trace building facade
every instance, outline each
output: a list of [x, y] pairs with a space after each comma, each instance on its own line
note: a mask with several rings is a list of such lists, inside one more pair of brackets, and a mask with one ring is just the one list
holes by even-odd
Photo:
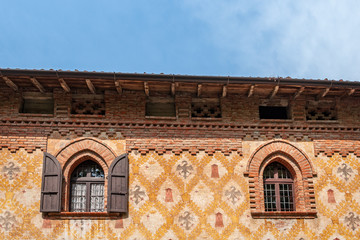
[[254, 78], [197, 76], [154, 74], [139, 74], [38, 70], [0, 69], [0, 133], [0, 239], [314, 239], [360, 239], [360, 104], [360, 83], [355, 82], [282, 78]]

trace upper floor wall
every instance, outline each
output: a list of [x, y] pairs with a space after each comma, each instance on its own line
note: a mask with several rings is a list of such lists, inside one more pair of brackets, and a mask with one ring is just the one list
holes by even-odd
[[[322, 125], [330, 125], [353, 127], [360, 121], [360, 106], [358, 102], [359, 98], [348, 96], [338, 97], [332, 96], [320, 98], [315, 96], [301, 95], [295, 99], [285, 95], [278, 95], [270, 98], [262, 93], [255, 93], [250, 97], [237, 94], [229, 94], [225, 97], [203, 94], [199, 96], [188, 92], [178, 92], [173, 96], [155, 92], [148, 96], [142, 91], [136, 91], [124, 90], [121, 95], [114, 91], [108, 90], [94, 94], [90, 94], [85, 90], [80, 90], [69, 93], [65, 92], [61, 89], [56, 88], [51, 92], [44, 94], [32, 91], [16, 92], [5, 88], [0, 94], [0, 119], [7, 119], [40, 118], [50, 120], [71, 120], [78, 119], [92, 121], [98, 119], [105, 121], [129, 121], [152, 122], [157, 121], [175, 123], [197, 124], [201, 122], [220, 124], [246, 125], [251, 124], [285, 124], [301, 126]], [[31, 108], [37, 108], [33, 113]]]

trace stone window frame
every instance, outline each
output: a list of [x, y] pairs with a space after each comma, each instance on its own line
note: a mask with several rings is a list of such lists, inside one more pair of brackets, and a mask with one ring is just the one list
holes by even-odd
[[[257, 148], [250, 157], [244, 176], [248, 178], [249, 183], [250, 203], [250, 211], [253, 218], [315, 218], [317, 213], [316, 209], [314, 188], [313, 179], [317, 175], [309, 159], [305, 153], [297, 147], [285, 140], [275, 140], [266, 143]], [[284, 211], [265, 212], [264, 195], [263, 173], [266, 166], [273, 162], [278, 162], [286, 167], [292, 175], [294, 179], [294, 200], [295, 211], [286, 212]]]
[[[127, 153], [117, 156], [115, 153], [109, 146], [95, 138], [87, 137], [73, 140], [61, 149], [53, 156], [47, 153], [44, 156], [44, 163], [46, 157], [50, 156], [57, 164], [61, 170], [60, 177], [61, 177], [60, 192], [60, 205], [57, 211], [45, 211], [41, 209], [40, 211], [44, 212], [44, 218], [67, 219], [117, 219], [124, 214], [128, 215], [128, 180], [129, 176], [128, 171], [129, 171]], [[88, 160], [92, 161], [99, 165], [104, 171], [104, 200], [105, 212], [70, 212], [71, 176], [76, 167]], [[122, 209], [116, 207], [109, 209], [108, 207], [108, 203], [111, 199], [108, 193], [108, 188], [111, 180], [109, 174], [109, 170], [113, 170], [116, 164], [121, 160], [125, 160], [126, 168], [127, 193], [125, 194], [126, 204]]]

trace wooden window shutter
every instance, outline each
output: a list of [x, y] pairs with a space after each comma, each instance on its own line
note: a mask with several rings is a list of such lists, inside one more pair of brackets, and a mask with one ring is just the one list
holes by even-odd
[[43, 165], [42, 178], [41, 196], [40, 205], [40, 212], [61, 212], [61, 200], [62, 178], [62, 170], [60, 164], [56, 158], [50, 154], [45, 152], [44, 155]]
[[127, 154], [123, 154], [115, 158], [111, 165], [109, 169], [108, 178], [108, 199], [107, 208], [108, 212], [127, 213], [128, 211], [128, 181], [129, 167], [128, 158]]

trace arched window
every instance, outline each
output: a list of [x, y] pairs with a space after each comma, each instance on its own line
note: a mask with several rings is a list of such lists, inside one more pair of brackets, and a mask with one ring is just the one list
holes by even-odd
[[70, 212], [104, 212], [104, 172], [100, 165], [90, 160], [87, 160], [76, 167], [71, 176]]
[[316, 209], [314, 187], [314, 178], [316, 174], [310, 160], [304, 152], [289, 142], [284, 140], [272, 140], [258, 147], [250, 157], [245, 174], [244, 175], [249, 178], [249, 191], [251, 214], [254, 218], [316, 218]]
[[265, 211], [294, 211], [294, 181], [292, 176], [288, 169], [281, 164], [277, 162], [273, 162], [268, 165], [265, 169], [263, 174], [264, 188], [264, 197]]

